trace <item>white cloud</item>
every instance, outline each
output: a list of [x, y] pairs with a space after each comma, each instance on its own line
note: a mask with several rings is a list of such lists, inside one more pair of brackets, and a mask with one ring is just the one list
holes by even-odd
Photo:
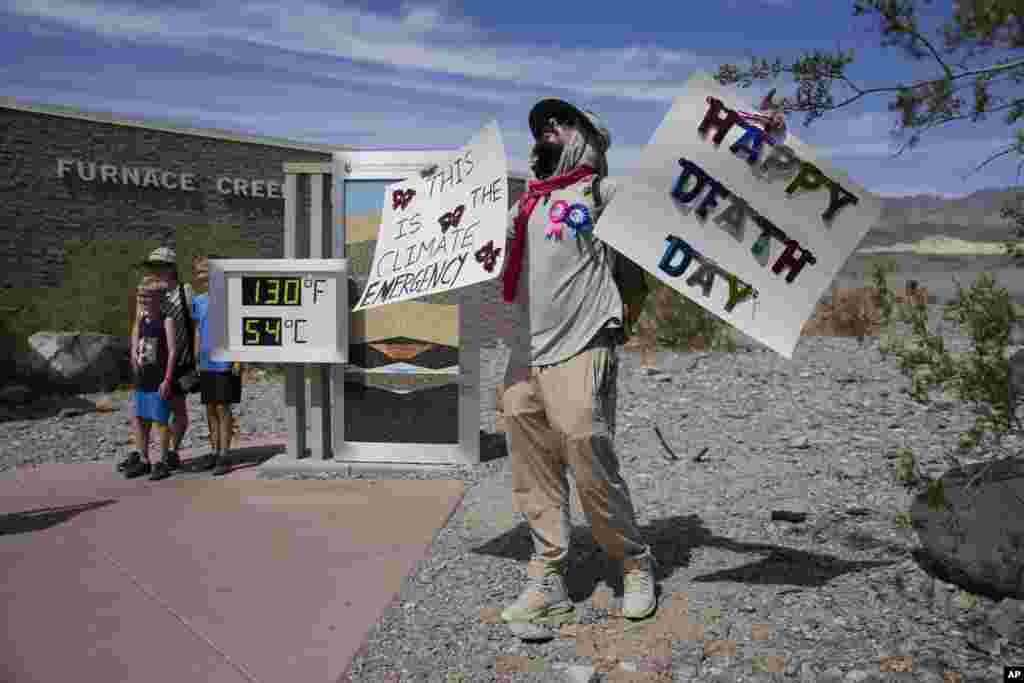
[[174, 8], [171, 4], [159, 9], [112, 7], [75, 0], [13, 0], [13, 10], [24, 16], [46, 19], [109, 36], [202, 49], [218, 41], [236, 41], [306, 54], [325, 55], [354, 61], [429, 73], [501, 82], [508, 86], [528, 86], [571, 90], [591, 96], [608, 96], [647, 101], [665, 101], [678, 93], [690, 68], [704, 64], [700, 57], [687, 51], [640, 45], [599, 49], [571, 49], [521, 44], [497, 44], [496, 36], [438, 6], [406, 5], [401, 16], [393, 17], [315, 3], [302, 4], [301, 11], [275, 3], [239, 5], [220, 1], [197, 9]]

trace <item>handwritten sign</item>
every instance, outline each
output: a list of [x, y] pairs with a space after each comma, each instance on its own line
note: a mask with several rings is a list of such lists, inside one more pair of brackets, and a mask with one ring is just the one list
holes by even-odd
[[642, 153], [639, 170], [618, 192], [595, 226], [595, 235], [662, 281], [722, 319], [790, 360], [803, 326], [845, 262], [880, 216], [882, 203], [790, 133], [783, 141], [774, 139], [740, 113], [753, 110], [750, 105], [703, 73], [693, 75]]
[[507, 163], [498, 125], [491, 122], [468, 144], [428, 177], [411, 179], [387, 186], [381, 224], [368, 283], [355, 311], [447, 291], [492, 279], [500, 275], [504, 249], [508, 201]]

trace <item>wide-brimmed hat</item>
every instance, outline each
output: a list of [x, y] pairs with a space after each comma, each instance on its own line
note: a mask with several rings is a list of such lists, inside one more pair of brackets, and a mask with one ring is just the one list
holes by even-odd
[[143, 263], [146, 266], [176, 266], [176, 253], [173, 249], [166, 247], [161, 247], [152, 251]]
[[611, 146], [611, 136], [607, 127], [599, 116], [588, 110], [582, 110], [569, 103], [557, 98], [549, 98], [540, 101], [532, 109], [529, 115], [529, 124], [535, 140], [540, 140], [547, 122], [552, 118], [559, 121], [572, 121], [577, 123], [594, 143], [601, 148], [602, 153]]

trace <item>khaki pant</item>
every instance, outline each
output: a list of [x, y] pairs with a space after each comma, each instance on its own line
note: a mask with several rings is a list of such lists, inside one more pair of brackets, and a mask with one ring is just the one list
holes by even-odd
[[567, 361], [553, 366], [529, 368], [528, 377], [511, 385], [504, 394], [503, 405], [516, 505], [530, 526], [536, 555], [556, 560], [568, 550], [571, 530], [567, 469], [572, 471], [580, 501], [595, 539], [613, 560], [640, 555], [648, 551], [637, 527], [628, 488], [620, 473], [613, 446], [618, 362], [617, 348], [602, 339]]

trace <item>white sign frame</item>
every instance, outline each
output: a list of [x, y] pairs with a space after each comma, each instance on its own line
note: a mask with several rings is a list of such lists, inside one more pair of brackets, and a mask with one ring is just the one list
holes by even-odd
[[[618, 189], [594, 227], [593, 234], [668, 286], [787, 359], [792, 359], [803, 326], [813, 314], [815, 306], [881, 213], [881, 200], [790, 132], [781, 145], [765, 142], [756, 163], [758, 169], [770, 162], [781, 166], [779, 159], [770, 158], [776, 149], [792, 152], [783, 172], [757, 170], [743, 154], [746, 128], [738, 123], [716, 126], [713, 99], [733, 110], [753, 111], [742, 92], [719, 85], [710, 75], [698, 71], [691, 77], [642, 152], [638, 169]], [[824, 178], [815, 191], [790, 193], [787, 186], [804, 173], [804, 162]], [[855, 204], [838, 204], [837, 214], [828, 216], [837, 197], [855, 197]], [[711, 197], [707, 219], [694, 210]], [[700, 131], [706, 118], [713, 120], [705, 137]], [[694, 196], [677, 202], [675, 191]], [[715, 198], [715, 185], [727, 191]], [[733, 144], [739, 145], [740, 153], [731, 152]], [[721, 128], [721, 140], [713, 141]]]
[[[211, 360], [223, 362], [266, 363], [319, 363], [342, 364], [348, 362], [348, 264], [346, 259], [210, 259], [209, 264], [209, 323]], [[327, 326], [335, 331], [334, 338], [323, 345], [309, 347], [294, 345], [275, 347], [259, 347], [231, 346], [229, 324], [233, 318], [228, 300], [228, 278], [255, 276], [295, 275], [300, 273], [304, 275], [321, 276], [333, 279], [335, 283], [335, 326]], [[261, 306], [259, 311], [271, 315], [285, 310], [294, 311], [293, 307]], [[235, 306], [242, 307], [240, 302]]]
[[[502, 271], [508, 207], [508, 164], [499, 124], [493, 120], [476, 133], [471, 141], [437, 165], [438, 169], [426, 178], [418, 174], [386, 186], [382, 211], [382, 221], [371, 264], [371, 276], [353, 312], [444, 293], [496, 279]], [[410, 283], [414, 288], [412, 294], [405, 289]], [[450, 273], [453, 282], [445, 282]], [[380, 272], [387, 265], [388, 273]]]

